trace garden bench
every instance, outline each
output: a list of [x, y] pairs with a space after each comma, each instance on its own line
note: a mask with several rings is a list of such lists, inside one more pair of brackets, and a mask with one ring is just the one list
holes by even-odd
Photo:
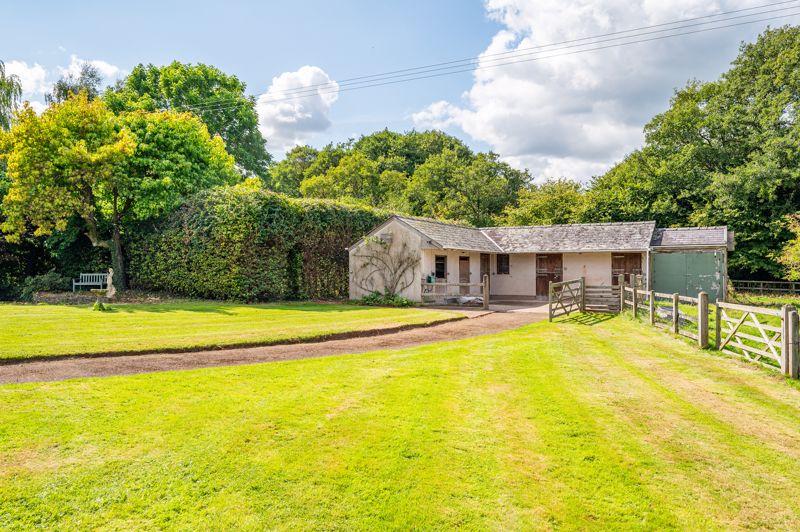
[[75, 292], [77, 287], [96, 287], [102, 289], [107, 287], [109, 273], [81, 273], [78, 279], [72, 281], [73, 292]]

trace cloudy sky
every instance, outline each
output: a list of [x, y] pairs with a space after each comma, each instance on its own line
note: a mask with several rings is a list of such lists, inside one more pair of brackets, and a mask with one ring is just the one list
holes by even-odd
[[[212, 2], [208, 1], [141, 2], [134, 11], [129, 3], [87, 2], [77, 5], [60, 2], [13, 3], [0, 23], [0, 56], [9, 71], [21, 77], [25, 97], [40, 109], [51, 84], [60, 76], [77, 70], [85, 60], [95, 65], [111, 84], [138, 63], [206, 62], [240, 77], [257, 99], [262, 131], [276, 157], [297, 143], [324, 145], [387, 127], [394, 130], [441, 128], [464, 139], [477, 150], [493, 150], [515, 166], [530, 168], [537, 178], [560, 176], [583, 180], [602, 172], [642, 142], [642, 127], [652, 115], [665, 109], [673, 91], [691, 79], [714, 80], [735, 58], [740, 41], [750, 41], [769, 24], [799, 23], [793, 1], [759, 9], [772, 12], [750, 18], [780, 18], [666, 39], [651, 38], [666, 35], [664, 23], [771, 4], [775, 0], [533, 0], [350, 2], [313, 1], [272, 4], [260, 2]], [[460, 73], [354, 90], [351, 78], [479, 56], [481, 69], [456, 68]], [[552, 44], [653, 25], [629, 40], [653, 39], [620, 47], [606, 36], [601, 49], [584, 53], [588, 41]], [[745, 23], [744, 11], [720, 26]], [[695, 25], [685, 32], [710, 27]]]

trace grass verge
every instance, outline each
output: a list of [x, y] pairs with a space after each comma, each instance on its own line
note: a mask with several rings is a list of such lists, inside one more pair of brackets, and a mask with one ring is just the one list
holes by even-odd
[[426, 324], [459, 317], [457, 312], [410, 308], [369, 308], [344, 304], [292, 303], [254, 305], [211, 302], [179, 302], [158, 304], [113, 304], [108, 312], [97, 312], [86, 306], [0, 304], [0, 360], [13, 360], [54, 356], [189, 350], [310, 340], [345, 333], [355, 333], [379, 329]]

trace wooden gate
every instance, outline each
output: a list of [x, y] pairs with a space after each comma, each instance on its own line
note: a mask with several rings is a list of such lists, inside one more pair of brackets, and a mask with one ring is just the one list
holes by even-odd
[[550, 282], [548, 289], [548, 316], [550, 321], [556, 317], [569, 314], [574, 311], [583, 311], [585, 307], [585, 282], [583, 277], [578, 279], [560, 282]]
[[[721, 302], [717, 302], [717, 327], [719, 342], [719, 350], [729, 354], [737, 356], [775, 368], [775, 364], [784, 371], [786, 370], [788, 350], [786, 330], [788, 309], [780, 310]], [[772, 363], [765, 363], [765, 359], [770, 360]]]

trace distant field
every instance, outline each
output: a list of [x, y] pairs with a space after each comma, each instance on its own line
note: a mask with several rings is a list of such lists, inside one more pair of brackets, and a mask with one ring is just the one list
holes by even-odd
[[777, 308], [787, 304], [800, 308], [800, 295], [763, 294], [750, 293], [744, 292], [738, 292], [731, 294], [730, 301], [743, 304], [759, 306], [767, 306]]
[[458, 316], [455, 312], [412, 308], [396, 309], [334, 304], [297, 303], [253, 305], [210, 302], [183, 302], [158, 304], [114, 304], [109, 312], [96, 312], [85, 306], [1, 304], [0, 309], [0, 359], [116, 352], [132, 352], [159, 349], [185, 349], [265, 343], [313, 338], [332, 334], [431, 322]]
[[800, 388], [794, 383], [750, 365], [702, 351], [653, 328], [624, 317], [575, 316], [552, 323], [540, 323], [509, 332], [400, 350], [243, 366], [35, 384], [0, 386], [0, 529], [83, 529], [410, 530], [674, 530], [797, 529], [800, 522]]

